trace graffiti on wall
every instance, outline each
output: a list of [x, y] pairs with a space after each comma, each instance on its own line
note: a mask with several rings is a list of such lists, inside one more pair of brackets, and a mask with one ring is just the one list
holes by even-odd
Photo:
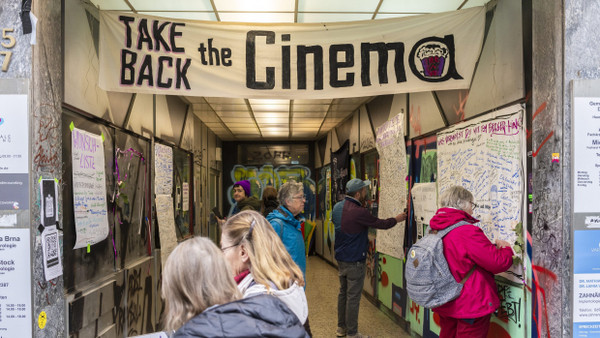
[[155, 330], [155, 309], [152, 303], [154, 262], [152, 259], [148, 259], [147, 261], [132, 268], [127, 270], [127, 324], [128, 332], [127, 337], [131, 336], [154, 332]]
[[[272, 165], [264, 165], [259, 168], [254, 166], [244, 166], [239, 164], [234, 166], [230, 174], [233, 183], [242, 180], [249, 180], [251, 184], [251, 194], [261, 199], [263, 189], [267, 186], [271, 185], [277, 189], [290, 179], [304, 184], [304, 193], [306, 196], [306, 201], [304, 211], [299, 216], [309, 220], [314, 220], [316, 217], [316, 183], [311, 177], [311, 171], [308, 167], [301, 165], [283, 165], [275, 167]], [[227, 188], [227, 194], [230, 207], [228, 215], [232, 214], [235, 203], [233, 199], [233, 184]]]

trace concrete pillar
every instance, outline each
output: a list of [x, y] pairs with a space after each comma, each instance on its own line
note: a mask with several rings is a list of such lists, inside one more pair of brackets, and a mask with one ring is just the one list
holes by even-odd
[[[61, 117], [63, 97], [62, 28], [61, 1], [33, 1], [34, 7], [31, 11], [38, 17], [37, 34], [37, 44], [32, 47], [32, 79], [31, 88], [32, 104], [30, 109], [31, 151], [31, 168], [30, 172], [31, 194], [31, 230], [35, 237], [32, 249], [34, 267], [32, 276], [34, 337], [62, 337], [67, 335], [66, 314], [63, 281], [62, 275], [48, 283], [45, 279], [42, 258], [41, 236], [37, 228], [39, 224], [40, 206], [39, 178], [57, 178], [60, 182], [62, 175]], [[46, 325], [42, 330], [38, 324], [38, 318], [41, 311], [45, 311], [47, 318]], [[62, 210], [62, 201], [61, 190], [59, 186], [59, 210]], [[62, 214], [59, 221], [62, 227]], [[60, 244], [62, 250], [62, 234]], [[22, 1], [10, 0], [18, 3]]]

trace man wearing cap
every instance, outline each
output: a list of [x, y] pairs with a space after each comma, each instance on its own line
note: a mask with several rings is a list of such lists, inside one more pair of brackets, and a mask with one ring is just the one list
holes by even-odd
[[355, 178], [347, 182], [345, 198], [334, 206], [332, 213], [332, 220], [335, 227], [335, 257], [338, 264], [340, 284], [340, 289], [338, 297], [338, 328], [336, 333], [337, 337], [369, 337], [358, 333], [358, 316], [366, 269], [365, 263], [369, 244], [368, 235], [369, 228], [388, 229], [407, 218], [406, 213], [402, 213], [393, 218], [382, 219], [372, 216], [364, 206], [370, 181]]
[[260, 211], [261, 201], [256, 197], [251, 195], [251, 186], [248, 180], [237, 181], [233, 186], [233, 198], [236, 202], [232, 214], [233, 215], [241, 211], [247, 210], [251, 210]]

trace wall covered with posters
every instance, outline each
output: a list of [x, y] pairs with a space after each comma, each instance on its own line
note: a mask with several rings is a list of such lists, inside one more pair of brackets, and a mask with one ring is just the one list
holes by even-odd
[[[68, 325], [63, 325], [69, 336], [129, 336], [152, 332], [160, 329], [160, 317], [164, 309], [160, 294], [162, 262], [168, 255], [168, 249], [161, 254], [161, 247], [171, 247], [193, 235], [209, 235], [209, 213], [203, 208], [193, 208], [216, 194], [218, 181], [210, 182], [214, 189], [209, 189], [208, 175], [220, 170], [216, 149], [220, 146], [220, 140], [193, 114], [187, 102], [175, 96], [107, 92], [97, 87], [99, 31], [98, 10], [81, 2], [67, 0], [64, 5], [64, 42], [64, 61], [64, 81], [56, 81], [64, 88], [63, 107], [55, 126], [49, 120], [46, 128], [51, 131], [57, 130], [63, 145], [53, 145], [58, 151], [62, 149], [63, 169], [57, 176], [63, 198], [60, 207], [64, 237], [61, 244], [64, 255], [64, 290], [67, 307]], [[71, 166], [94, 166], [97, 161], [83, 153], [78, 155], [81, 160], [74, 164], [71, 160], [71, 121], [76, 128], [102, 138], [106, 197], [108, 225], [108, 235], [96, 243], [90, 241], [74, 249], [76, 230], [73, 220], [73, 209], [82, 208], [88, 201], [82, 198], [73, 202]], [[35, 336], [64, 336], [40, 327]], [[55, 287], [50, 284], [39, 283], [42, 295]], [[48, 162], [53, 161], [49, 153], [39, 153], [40, 161]], [[39, 296], [40, 304], [46, 304], [50, 298]], [[156, 167], [158, 181], [151, 180]], [[47, 321], [56, 323], [55, 316]], [[84, 181], [79, 187], [89, 187]]]
[[[469, 90], [411, 93], [404, 95], [379, 96], [356, 111], [347, 123], [356, 126], [350, 135], [342, 135], [338, 127], [319, 143], [327, 143], [326, 152], [332, 144], [340, 145], [349, 139], [361, 146], [351, 150], [351, 154], [360, 156], [364, 175], [373, 182], [369, 209], [378, 211], [381, 193], [387, 188], [380, 177], [381, 161], [379, 148], [375, 151], [378, 127], [389, 131], [390, 118], [399, 113], [405, 113], [403, 133], [409, 140], [406, 145], [406, 173], [397, 175], [403, 182], [406, 174], [406, 195], [410, 217], [403, 232], [403, 251], [424, 235], [430, 218], [437, 209], [435, 204], [423, 204], [418, 201], [435, 199], [438, 192], [440, 176], [446, 184], [453, 181], [475, 191], [477, 186], [468, 185], [464, 179], [448, 178], [447, 159], [451, 154], [446, 151], [445, 137], [462, 128], [457, 124], [463, 121], [479, 121], [473, 118], [513, 103], [525, 102], [520, 24], [510, 25], [513, 17], [521, 17], [521, 7], [519, 1], [503, 1], [488, 13], [488, 30], [485, 39], [481, 58]], [[480, 138], [483, 148], [500, 152], [490, 159], [481, 161], [494, 168], [507, 161], [505, 151], [516, 150], [515, 167], [507, 178], [500, 174], [495, 180], [499, 184], [489, 184], [485, 194], [478, 196], [488, 202], [483, 203], [486, 213], [479, 216], [508, 224], [492, 230], [496, 235], [513, 243], [523, 261], [507, 273], [496, 278], [502, 306], [491, 320], [490, 335], [502, 337], [521, 337], [531, 333], [533, 324], [532, 303], [536, 299], [543, 303], [542, 295], [535, 288], [531, 273], [530, 253], [525, 252], [527, 244], [524, 240], [529, 233], [524, 225], [525, 175], [524, 153], [525, 115], [513, 119], [512, 125], [506, 120], [503, 128], [492, 131], [494, 137]], [[435, 313], [416, 304], [405, 294], [403, 261], [378, 250], [378, 235], [371, 234], [364, 291], [384, 312], [393, 313], [413, 331], [425, 337], [437, 337], [440, 331], [439, 318]], [[326, 173], [330, 159], [317, 151], [317, 163], [321, 163], [324, 173], [318, 183], [318, 188], [323, 196], [329, 192]], [[517, 214], [509, 220], [492, 212], [496, 208], [506, 210], [509, 200]], [[326, 229], [324, 231], [322, 257], [335, 263], [328, 251]], [[321, 216], [325, 228], [328, 220], [327, 206], [321, 202]], [[502, 131], [513, 139], [500, 142], [498, 134]], [[443, 136], [444, 144], [440, 151], [440, 136], [432, 135], [437, 131]], [[537, 307], [537, 317], [543, 315], [544, 310]], [[495, 76], [503, 81], [489, 81]], [[413, 186], [417, 189], [414, 197], [411, 193]], [[495, 121], [499, 127], [503, 121]], [[442, 161], [442, 172], [438, 165]]]

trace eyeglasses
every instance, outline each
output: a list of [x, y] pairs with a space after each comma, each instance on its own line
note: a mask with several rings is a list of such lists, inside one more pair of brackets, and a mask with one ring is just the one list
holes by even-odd
[[233, 245], [223, 248], [221, 248], [221, 251], [224, 252], [228, 249], [239, 246], [240, 244], [241, 243], [236, 243], [238, 244]]
[[474, 209], [479, 207], [479, 205], [473, 202], [469, 202], [472, 206], [473, 210]]
[[305, 200], [306, 199], [306, 195], [301, 195], [303, 196], [297, 196], [291, 198], [293, 199]]

